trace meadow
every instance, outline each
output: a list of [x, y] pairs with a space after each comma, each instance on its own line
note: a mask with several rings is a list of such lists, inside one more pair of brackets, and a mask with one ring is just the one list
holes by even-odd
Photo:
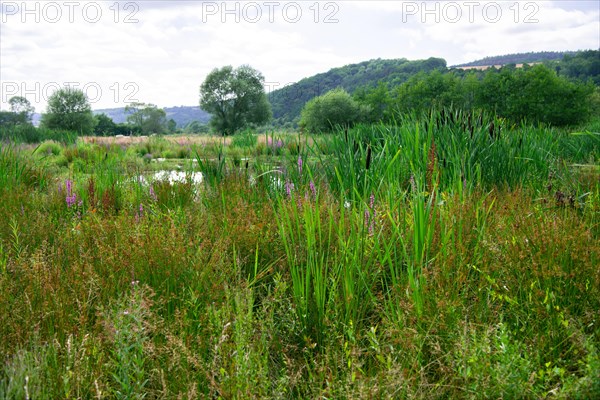
[[[321, 136], [272, 132], [260, 135], [248, 131], [229, 138], [153, 137], [125, 142], [88, 138], [69, 143], [47, 141], [38, 145], [0, 144], [0, 399], [216, 399], [281, 398], [363, 399], [600, 398], [600, 121], [572, 130], [512, 123], [485, 113], [447, 110], [403, 117], [390, 124], [361, 125]], [[180, 171], [179, 179], [160, 178], [156, 171]]]

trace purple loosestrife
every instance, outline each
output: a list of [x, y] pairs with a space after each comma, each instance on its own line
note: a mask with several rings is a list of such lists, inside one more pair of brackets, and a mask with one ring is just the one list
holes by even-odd
[[140, 202], [139, 209], [136, 211], [135, 218], [137, 224], [143, 216], [144, 211], [142, 202], [141, 204]]
[[75, 205], [77, 198], [76, 194], [71, 190], [73, 190], [72, 186], [73, 182], [69, 179], [67, 179], [65, 184], [66, 188], [66, 203], [69, 208], [70, 208]]
[[303, 165], [303, 161], [301, 155], [298, 156], [298, 162], [297, 160], [298, 166], [298, 170], [300, 175], [302, 175]]
[[292, 197], [292, 193], [294, 189], [294, 185], [291, 181], [287, 180], [285, 184], [285, 188], [288, 198], [290, 198]]
[[153, 201], [156, 202], [158, 199], [156, 194], [152, 185], [151, 185], [149, 189], [149, 194]]
[[309, 184], [309, 187], [313, 197], [313, 199], [316, 199], [317, 195], [315, 184], [313, 180], [311, 180]]

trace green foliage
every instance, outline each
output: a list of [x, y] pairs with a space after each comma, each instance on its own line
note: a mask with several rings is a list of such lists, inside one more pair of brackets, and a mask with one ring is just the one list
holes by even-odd
[[193, 121], [189, 123], [184, 127], [183, 132], [187, 134], [205, 134], [209, 133], [209, 126], [198, 121]]
[[434, 71], [427, 74], [423, 73], [419, 73], [411, 78], [405, 83], [398, 87], [394, 95], [396, 100], [394, 106], [401, 112], [407, 113], [413, 111], [421, 113], [435, 107], [440, 108], [454, 106], [461, 106], [463, 101], [462, 94], [460, 88], [462, 80], [451, 73], [443, 73], [439, 71]]
[[487, 72], [482, 82], [481, 89], [478, 94], [478, 103], [481, 107], [491, 110], [495, 110], [499, 115], [515, 121], [527, 120], [548, 123], [559, 126], [566, 125], [572, 125], [586, 121], [590, 115], [590, 97], [594, 90], [593, 86], [580, 83], [571, 82], [564, 78], [557, 76], [555, 72], [542, 65], [537, 65], [529, 68], [516, 69], [504, 68], [499, 71], [492, 70]]
[[273, 108], [273, 114], [276, 124], [280, 126], [292, 125], [297, 121], [306, 102], [336, 88], [342, 88], [351, 94], [360, 89], [375, 87], [380, 83], [390, 87], [399, 85], [418, 72], [430, 72], [434, 70], [446, 70], [446, 61], [439, 58], [430, 58], [425, 60], [410, 61], [406, 59], [395, 59], [389, 60], [375, 59], [334, 69], [302, 80], [271, 92], [269, 98]]
[[[446, 108], [422, 114], [405, 115], [377, 125], [362, 124], [324, 136], [270, 134], [255, 147], [279, 147], [279, 153], [256, 155], [245, 168], [231, 168], [231, 159], [247, 151], [251, 137], [203, 137], [196, 148], [162, 138], [150, 138], [125, 150], [121, 146], [80, 142], [69, 146], [47, 142], [36, 149], [26, 145], [0, 147], [0, 398], [315, 398], [356, 399], [389, 398], [598, 398], [600, 292], [599, 185], [593, 120], [573, 133], [529, 124], [516, 125], [487, 112]], [[197, 163], [181, 164], [183, 179], [175, 182], [146, 169], [165, 169], [165, 163], [142, 163], [143, 154], [197, 150]], [[63, 157], [71, 162], [63, 168], [46, 160]], [[202, 169], [204, 180], [191, 179]]]
[[177, 132], [177, 124], [174, 119], [169, 119], [167, 122], [167, 131], [172, 134]]
[[138, 129], [143, 135], [158, 134], [166, 133], [167, 127], [166, 112], [163, 110], [152, 104], [138, 103], [133, 103], [125, 107], [125, 112], [129, 114], [127, 118], [128, 124]]
[[387, 87], [383, 82], [379, 82], [377, 87], [369, 89], [370, 88], [362, 88], [356, 91], [353, 96], [356, 101], [368, 107], [368, 112], [366, 116], [366, 122], [376, 123], [382, 121], [390, 121], [392, 116], [391, 107], [392, 98], [390, 92]]
[[97, 123], [94, 129], [94, 135], [99, 136], [111, 136], [115, 134], [116, 125], [112, 119], [105, 114], [103, 112], [102, 114], [96, 115]]
[[9, 99], [9, 104], [12, 112], [20, 116], [23, 123], [30, 123], [34, 113], [35, 109], [25, 97], [15, 96]]
[[560, 60], [569, 56], [573, 52], [530, 52], [526, 53], [520, 53], [497, 56], [485, 57], [482, 59], [467, 63], [456, 65], [456, 67], [475, 66], [488, 66], [501, 65], [514, 64], [535, 63], [545, 61], [553, 61]]
[[389, 121], [413, 112], [422, 113], [434, 108], [451, 107], [467, 111], [479, 109], [494, 113], [515, 123], [524, 121], [545, 123], [556, 126], [575, 125], [586, 122], [592, 114], [596, 93], [592, 84], [572, 81], [564, 77], [557, 75], [555, 71], [544, 65], [536, 65], [532, 67], [526, 66], [522, 68], [504, 67], [498, 70], [493, 68], [481, 73], [471, 72], [465, 73], [454, 70], [444, 73], [437, 70], [430, 73], [418, 73], [397, 88], [387, 89], [382, 85], [376, 88], [358, 93], [356, 97], [361, 103], [372, 107], [371, 120], [380, 120]]
[[56, 90], [48, 100], [47, 112], [43, 114], [41, 123], [43, 127], [56, 130], [63, 130], [73, 132], [79, 135], [91, 135], [93, 131], [96, 121], [92, 113], [87, 97], [83, 91], [76, 88], [67, 87]]
[[570, 78], [579, 80], [584, 82], [591, 80], [596, 86], [600, 86], [600, 50], [588, 50], [575, 53], [576, 54], [566, 54], [562, 60], [555, 67], [561, 76], [565, 76]]
[[365, 119], [370, 110], [366, 106], [362, 106], [351, 97], [345, 90], [339, 88], [330, 91], [307, 102], [301, 114], [300, 126], [311, 132], [315, 133], [330, 132], [338, 127], [349, 127], [360, 121]]
[[245, 130], [247, 131], [241, 132], [233, 137], [231, 142], [231, 146], [235, 147], [246, 148], [251, 148], [255, 147], [258, 141], [258, 137], [250, 130]]
[[15, 96], [9, 99], [10, 111], [0, 111], [0, 126], [3, 130], [13, 128], [20, 125], [31, 125], [31, 119], [35, 110], [34, 108], [26, 98], [19, 96]]
[[144, 344], [147, 339], [147, 328], [148, 301], [144, 296], [143, 290], [138, 287], [139, 282], [132, 281], [132, 293], [124, 297], [105, 317], [112, 326], [114, 334], [112, 338], [113, 344], [113, 350], [111, 356], [111, 364], [114, 371], [112, 375], [115, 382], [113, 391], [116, 399], [142, 399], [146, 397], [144, 387], [147, 382], [144, 355]]
[[268, 101], [263, 87], [264, 83], [264, 77], [260, 72], [247, 65], [243, 65], [235, 69], [228, 65], [220, 69], [214, 69], [206, 78], [200, 88], [200, 104], [201, 108], [212, 114], [211, 125], [218, 134], [231, 135], [241, 129], [250, 125], [263, 125], [271, 119], [271, 107]]

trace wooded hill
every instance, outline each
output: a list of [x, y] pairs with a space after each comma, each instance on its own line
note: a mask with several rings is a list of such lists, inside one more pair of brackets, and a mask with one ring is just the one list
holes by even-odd
[[562, 52], [546, 51], [544, 52], [536, 52], [520, 53], [497, 56], [486, 57], [478, 60], [467, 63], [455, 65], [453, 67], [484, 66], [513, 64], [536, 63], [547, 61], [557, 61], [562, 60], [565, 55], [573, 55], [577, 52]]
[[290, 125], [298, 118], [303, 107], [308, 100], [339, 87], [343, 88], [350, 93], [354, 92], [357, 88], [376, 86], [380, 81], [390, 86], [397, 86], [404, 82], [418, 72], [429, 72], [437, 69], [446, 71], [446, 60], [439, 58], [411, 61], [403, 58], [387, 60], [376, 59], [332, 69], [327, 72], [318, 74], [269, 93], [269, 98], [273, 111], [274, 125], [283, 126]]
[[[362, 88], [374, 88], [380, 81], [390, 88], [399, 86], [417, 73], [428, 73], [435, 70], [445, 73], [454, 68], [448, 68], [444, 59], [438, 58], [411, 61], [403, 58], [386, 60], [375, 59], [332, 69], [326, 72], [302, 79], [298, 82], [267, 94], [273, 110], [273, 126], [293, 127], [297, 122], [302, 109], [308, 100], [339, 87], [343, 88], [351, 94]], [[453, 67], [465, 66], [499, 65], [543, 62], [558, 71], [560, 75], [575, 79], [593, 81], [596, 85], [600, 85], [600, 50], [587, 50], [579, 52], [537, 52], [513, 54], [486, 58]], [[166, 107], [167, 119], [174, 119], [180, 129], [195, 121], [205, 125], [210, 119], [210, 115], [196, 106]], [[94, 110], [95, 113], [104, 113], [117, 123], [125, 122], [126, 116], [123, 108]], [[40, 116], [35, 114], [34, 122]]]

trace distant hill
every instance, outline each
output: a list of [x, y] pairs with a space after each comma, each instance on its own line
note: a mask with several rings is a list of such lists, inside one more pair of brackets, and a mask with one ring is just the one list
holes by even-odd
[[394, 59], [388, 60], [376, 59], [332, 69], [327, 72], [318, 74], [269, 93], [269, 99], [272, 106], [274, 121], [277, 126], [294, 121], [299, 115], [305, 103], [309, 100], [336, 88], [341, 87], [350, 93], [361, 87], [374, 87], [380, 82], [393, 86], [399, 85], [418, 72], [429, 72], [436, 69], [446, 70], [446, 60], [439, 58], [431, 58], [424, 60], [410, 61], [406, 59]]
[[[198, 121], [204, 124], [208, 123], [210, 119], [210, 114], [196, 106], [179, 106], [177, 107], [168, 107], [164, 108], [167, 116], [167, 120], [172, 119], [177, 123], [177, 127], [184, 127], [189, 123], [193, 121]], [[94, 114], [99, 114], [104, 113], [116, 123], [122, 123], [126, 122], [127, 116], [125, 112], [125, 108], [113, 108], [109, 109], [93, 110]]]
[[577, 52], [558, 52], [548, 51], [546, 52], [536, 52], [520, 53], [488, 57], [467, 63], [451, 66], [456, 68], [461, 67], [467, 67], [486, 66], [497, 65], [535, 63], [547, 61], [561, 61], [566, 54], [572, 55]]

